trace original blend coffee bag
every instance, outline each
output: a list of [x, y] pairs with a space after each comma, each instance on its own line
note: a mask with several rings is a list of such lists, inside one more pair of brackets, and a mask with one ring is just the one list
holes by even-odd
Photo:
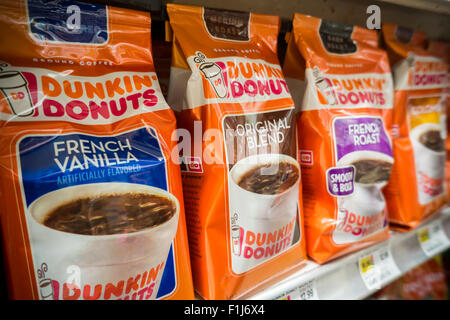
[[381, 191], [390, 178], [393, 161], [390, 129], [393, 96], [392, 79], [386, 52], [377, 48], [377, 32], [358, 27], [341, 24], [295, 13], [293, 21], [293, 30], [288, 46], [284, 67], [287, 82], [299, 112], [297, 123], [299, 144], [299, 154], [302, 176], [306, 241], [308, 255], [319, 264], [387, 238], [388, 234], [386, 202]]
[[300, 189], [300, 168], [297, 162], [294, 109], [294, 105], [286, 85], [276, 54], [276, 46], [280, 23], [279, 17], [265, 15], [168, 4], [167, 8], [174, 36], [172, 63], [168, 102], [176, 111], [178, 119], [180, 148], [182, 159], [183, 188], [186, 206], [189, 240], [195, 287], [201, 296], [207, 299], [232, 299], [240, 297], [254, 288], [268, 283], [282, 272], [287, 272], [304, 258]]
[[75, 300], [80, 299], [95, 300], [194, 299], [185, 225], [180, 169], [171, 159], [171, 150], [177, 146], [170, 138], [175, 129], [175, 117], [163, 98], [154, 69], [151, 48], [150, 14], [101, 5], [87, 4], [75, 1], [7, 0], [0, 3], [0, 176], [1, 222], [8, 287], [11, 299]]
[[445, 185], [445, 167], [446, 153], [445, 149], [446, 131], [445, 115], [446, 111], [445, 89], [447, 84], [447, 67], [444, 61], [434, 56], [423, 48], [425, 37], [424, 33], [388, 24], [384, 24], [382, 28], [383, 37], [388, 51], [393, 71], [395, 88], [394, 111], [392, 126], [395, 164], [394, 163], [392, 178], [385, 191], [389, 209], [389, 218], [393, 227], [411, 228], [416, 226], [427, 217], [438, 210], [446, 202]]

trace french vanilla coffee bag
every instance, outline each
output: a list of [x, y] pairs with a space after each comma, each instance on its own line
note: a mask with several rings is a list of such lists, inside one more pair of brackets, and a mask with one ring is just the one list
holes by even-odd
[[305, 257], [301, 217], [300, 170], [297, 160], [294, 112], [294, 105], [288, 90], [277, 58], [276, 47], [280, 21], [278, 17], [244, 12], [224, 11], [206, 8], [168, 4], [167, 8], [173, 33], [173, 53], [168, 102], [177, 111], [183, 182], [188, 230], [195, 289], [205, 299], [235, 299], [248, 293], [256, 286], [262, 286], [272, 281], [283, 272], [288, 272]]
[[171, 158], [171, 153], [176, 144], [170, 140], [175, 127], [175, 117], [163, 98], [154, 69], [151, 48], [150, 14], [101, 5], [87, 4], [75, 1], [5, 0], [0, 5], [0, 169], [1, 228], [10, 299], [76, 300], [81, 299], [94, 300], [193, 299], [194, 295], [187, 244], [180, 169]]
[[377, 32], [358, 27], [333, 22], [295, 13], [293, 21], [293, 29], [289, 42], [283, 70], [299, 111], [297, 124], [299, 143], [299, 154], [302, 176], [306, 242], [308, 255], [316, 262], [322, 263], [387, 238], [388, 232], [386, 203], [381, 190], [390, 178], [393, 159], [390, 131], [393, 95], [392, 79], [386, 52], [377, 48]]
[[394, 152], [394, 164], [392, 177], [385, 192], [388, 203], [390, 221], [393, 228], [412, 228], [416, 226], [427, 217], [438, 210], [446, 202], [445, 185], [445, 166], [446, 154], [445, 149], [446, 129], [445, 88], [447, 84], [447, 68], [445, 62], [424, 49], [425, 33], [419, 32], [389, 24], [383, 24], [382, 29], [383, 37], [388, 51], [393, 71], [395, 92], [393, 121], [392, 125]]
[[448, 134], [450, 131], [450, 42], [428, 41], [428, 51], [433, 55], [439, 57], [445, 61], [447, 65], [447, 75], [446, 98], [445, 97], [446, 105], [446, 112], [445, 116], [446, 120], [446, 128], [447, 136], [445, 142], [446, 155], [445, 170], [445, 184], [447, 199], [448, 203], [450, 200], [450, 135]]

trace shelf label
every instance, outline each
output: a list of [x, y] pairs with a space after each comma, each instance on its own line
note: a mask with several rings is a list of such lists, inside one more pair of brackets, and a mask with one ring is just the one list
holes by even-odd
[[293, 289], [282, 295], [276, 298], [276, 300], [319, 300], [319, 299], [316, 288], [315, 287], [315, 281], [311, 280], [294, 289]]
[[377, 289], [381, 289], [381, 287], [401, 274], [399, 269], [394, 260], [390, 251], [389, 244], [386, 244], [368, 254], [361, 256], [358, 262], [359, 270], [363, 281], [369, 290]]
[[299, 300], [319, 300], [319, 299], [315, 285], [315, 281], [311, 280], [302, 285], [298, 288], [299, 292]]
[[432, 257], [444, 250], [446, 247], [450, 245], [450, 241], [446, 235], [442, 227], [441, 221], [440, 220], [430, 223], [429, 225], [418, 230], [417, 236], [422, 249], [427, 256]]

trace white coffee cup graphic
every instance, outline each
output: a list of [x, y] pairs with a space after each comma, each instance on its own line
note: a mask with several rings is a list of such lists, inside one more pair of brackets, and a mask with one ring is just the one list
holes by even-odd
[[53, 298], [53, 294], [52, 283], [51, 279], [41, 279], [43, 280], [39, 280], [39, 285], [41, 298], [44, 300], [52, 300]]
[[[129, 279], [139, 279], [140, 289], [150, 286], [153, 290], [148, 290], [140, 296], [146, 299], [155, 299], [161, 283], [161, 279], [171, 245], [177, 230], [180, 206], [176, 197], [164, 190], [154, 187], [139, 184], [111, 182], [81, 185], [60, 189], [46, 194], [37, 199], [29, 206], [27, 218], [28, 222], [33, 258], [35, 266], [45, 263], [49, 266], [46, 274], [47, 278], [58, 281], [62, 285], [71, 277], [68, 273], [72, 266], [76, 266], [80, 271], [78, 285], [81, 291], [81, 300], [83, 296], [83, 289], [89, 284], [91, 293], [96, 285], [102, 285], [100, 300], [102, 299], [107, 285], [116, 285], [123, 281], [122, 291], [112, 295], [111, 299], [117, 299], [137, 292], [134, 285], [130, 291]], [[43, 224], [48, 213], [62, 205], [78, 199], [112, 194], [117, 195], [131, 193], [146, 193], [163, 197], [170, 200], [176, 207], [175, 214], [169, 219], [161, 224], [134, 232], [104, 235], [87, 235], [65, 232], [51, 228]], [[150, 280], [150, 269], [159, 270], [156, 277]], [[163, 263], [163, 268], [156, 268]], [[144, 282], [144, 275], [148, 278]]]
[[[354, 192], [350, 195], [338, 198], [338, 212], [337, 225], [332, 234], [333, 240], [336, 244], [344, 244], [356, 242], [362, 239], [373, 235], [381, 231], [386, 227], [384, 224], [386, 203], [381, 189], [376, 184], [370, 184], [354, 183]], [[353, 228], [356, 232], [354, 233], [345, 229], [345, 226]], [[350, 213], [356, 217], [354, 222], [350, 222]], [[364, 219], [370, 219], [376, 223], [368, 224]], [[371, 231], [362, 232], [364, 227]]]
[[[285, 243], [282, 250], [278, 254], [288, 249], [293, 243], [294, 230], [297, 222], [297, 218], [299, 195], [300, 169], [296, 159], [286, 155], [278, 154], [261, 154], [247, 157], [239, 161], [234, 165], [229, 174], [229, 203], [230, 215], [238, 218], [231, 221], [230, 232], [230, 237], [232, 245], [237, 245], [238, 243], [232, 240], [236, 240], [237, 230], [236, 226], [242, 228], [240, 234], [241, 245], [246, 246], [244, 238], [247, 236], [246, 232], [251, 231], [254, 235], [271, 233], [273, 234], [289, 225], [295, 227], [291, 230], [289, 243]], [[256, 167], [266, 164], [272, 164], [271, 169], [269, 166], [267, 174], [270, 174], [270, 170], [276, 170], [280, 162], [286, 162], [293, 165], [297, 169], [298, 177], [296, 181], [287, 189], [277, 194], [260, 194], [246, 190], [240, 186], [238, 184], [243, 175]], [[255, 256], [249, 258], [244, 256], [246, 253], [243, 247], [238, 250], [233, 250], [232, 259], [232, 268], [235, 273], [239, 274], [245, 272], [270, 259], [276, 255], [270, 255], [266, 257], [255, 258]], [[258, 249], [255, 243], [252, 247], [247, 245], [248, 250]], [[239, 255], [235, 254], [238, 251]]]
[[220, 66], [213, 62], [203, 62], [199, 67], [200, 71], [204, 74], [205, 78], [209, 81], [211, 85], [214, 89], [218, 97], [223, 98], [227, 97], [227, 89], [222, 72]]
[[240, 226], [238, 225], [232, 225], [231, 230], [232, 248], [233, 254], [239, 256], [241, 253], [241, 248], [240, 243], [241, 237]]
[[[353, 182], [353, 193], [349, 195], [343, 196], [338, 198], [338, 209], [336, 227], [333, 232], [333, 241], [337, 244], [343, 244], [357, 242], [364, 238], [372, 235], [384, 229], [384, 211], [386, 206], [386, 202], [381, 189], [388, 183], [389, 179], [380, 179], [386, 176], [380, 177], [373, 177], [376, 182], [368, 183]], [[381, 152], [364, 150], [362, 151], [352, 152], [347, 154], [337, 161], [337, 167], [349, 166], [362, 161], [377, 161], [386, 164], [392, 168], [393, 162], [393, 157]], [[355, 221], [351, 221], [350, 214], [356, 217]], [[367, 223], [365, 219], [369, 221], [377, 221], [373, 224]], [[365, 232], [359, 232], [362, 228], [366, 228]], [[355, 229], [355, 232], [350, 231], [350, 227]], [[355, 180], [357, 168], [355, 166]], [[374, 227], [378, 222], [378, 228]]]
[[20, 72], [16, 71], [4, 71], [0, 73], [0, 89], [7, 100], [12, 112], [16, 115], [22, 117], [29, 116], [34, 113], [32, 100], [28, 88], [28, 84], [26, 80]]
[[[445, 164], [446, 154], [445, 150], [439, 151], [434, 150], [428, 147], [421, 142], [420, 141], [420, 137], [428, 132], [433, 131], [442, 132], [441, 124], [431, 123], [425, 123], [414, 128], [410, 131], [410, 135], [413, 148], [418, 190], [419, 203], [424, 204], [428, 203], [437, 197], [443, 194], [444, 192]], [[435, 195], [425, 192], [424, 188], [426, 188], [421, 180], [424, 175], [431, 178], [442, 181], [442, 192]], [[444, 140], [444, 136], [440, 138]]]

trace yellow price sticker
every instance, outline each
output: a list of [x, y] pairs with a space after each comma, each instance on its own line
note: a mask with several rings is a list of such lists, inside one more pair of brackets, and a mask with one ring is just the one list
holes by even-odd
[[371, 255], [360, 259], [359, 265], [360, 263], [360, 269], [363, 274], [367, 273], [370, 270], [375, 267], [374, 266], [373, 255]]
[[429, 240], [430, 238], [430, 236], [428, 228], [424, 228], [424, 229], [418, 231], [418, 238], [421, 243], [423, 243]]

